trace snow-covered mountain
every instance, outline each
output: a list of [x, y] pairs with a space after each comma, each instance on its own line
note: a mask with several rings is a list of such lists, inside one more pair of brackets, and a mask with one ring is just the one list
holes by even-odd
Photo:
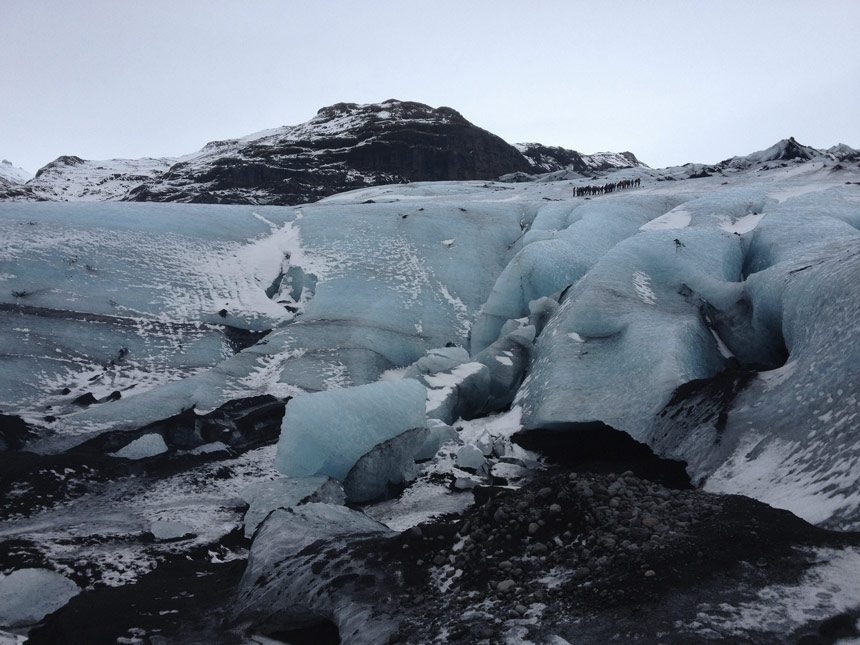
[[564, 170], [570, 170], [580, 173], [611, 170], [620, 168], [647, 167], [647, 165], [641, 162], [630, 152], [600, 152], [592, 154], [583, 154], [576, 151], [558, 147], [552, 147], [537, 143], [520, 143], [514, 145], [532, 164], [533, 172], [537, 174], [554, 172]]
[[7, 199], [26, 198], [30, 195], [29, 190], [23, 185], [32, 178], [32, 174], [21, 168], [15, 166], [9, 161], [4, 159], [0, 161], [0, 198]]
[[0, 199], [67, 201], [166, 201], [200, 203], [299, 204], [348, 190], [382, 184], [422, 181], [495, 179], [510, 173], [534, 174], [562, 170], [589, 172], [642, 165], [632, 153], [600, 153], [585, 156], [575, 151], [534, 144], [511, 145], [472, 124], [451, 108], [434, 109], [420, 103], [391, 100], [376, 104], [341, 103], [321, 109], [313, 119], [300, 125], [275, 128], [236, 139], [211, 142], [198, 152], [177, 158], [118, 159], [94, 162], [74, 156], [62, 156], [39, 170], [35, 178], [13, 192], [0, 190]]
[[66, 155], [45, 166], [27, 186], [31, 199], [73, 201], [84, 200], [165, 201], [200, 203], [299, 204], [355, 188], [410, 181], [492, 179], [506, 173], [531, 170], [528, 160], [500, 138], [471, 124], [452, 108], [435, 109], [419, 103], [391, 100], [376, 104], [341, 103], [321, 109], [313, 119], [297, 126], [280, 127], [236, 139], [209, 142], [201, 151], [178, 158], [90, 161]]
[[[297, 206], [0, 202], [0, 629], [16, 629], [38, 642], [263, 642], [293, 640], [297, 628], [312, 642], [379, 643], [829, 642], [857, 636], [860, 613], [860, 408], [856, 367], [860, 362], [860, 168], [850, 147], [813, 150], [789, 139], [768, 150], [714, 165], [653, 169], [641, 165], [580, 173], [566, 167], [521, 182], [439, 181], [366, 187]], [[289, 140], [323, 141], [368, 122], [363, 106], [333, 109]], [[280, 130], [212, 146], [186, 163], [216, 166], [223, 150], [282, 148]], [[37, 177], [88, 168], [71, 158]]]
[[24, 183], [32, 178], [32, 174], [21, 168], [15, 166], [9, 161], [3, 158], [0, 162], [0, 182], [5, 182], [9, 184], [19, 184]]

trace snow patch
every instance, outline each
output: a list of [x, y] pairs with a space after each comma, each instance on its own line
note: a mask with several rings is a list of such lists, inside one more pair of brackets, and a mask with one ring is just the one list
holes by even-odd
[[729, 633], [741, 639], [748, 633], [763, 630], [775, 634], [786, 634], [811, 622], [821, 621], [848, 610], [854, 610], [860, 607], [860, 549], [850, 548], [845, 550], [827, 549], [817, 549], [811, 553], [820, 563], [809, 570], [797, 585], [773, 585], [760, 590], [755, 599], [735, 607], [725, 604], [699, 606], [699, 616], [705, 615], [711, 624], [717, 627], [721, 634]]
[[667, 229], [682, 229], [687, 227], [691, 224], [692, 214], [684, 210], [673, 210], [648, 222], [640, 227], [639, 230], [643, 231]]
[[641, 271], [635, 271], [632, 275], [633, 286], [638, 296], [644, 303], [653, 305], [656, 304], [656, 295], [651, 287], [651, 279], [649, 275]]

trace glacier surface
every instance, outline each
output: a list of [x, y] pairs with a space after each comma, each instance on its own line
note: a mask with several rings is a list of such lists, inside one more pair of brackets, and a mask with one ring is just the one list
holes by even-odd
[[[438, 182], [368, 188], [295, 208], [120, 204], [0, 204], [0, 411], [23, 416], [37, 435], [26, 440], [28, 449], [56, 453], [107, 430], [129, 430], [183, 411], [207, 412], [233, 399], [269, 393], [288, 402], [277, 463], [282, 472], [297, 477], [327, 475], [369, 493], [412, 475], [411, 459], [440, 459], [433, 453], [453, 441], [462, 420], [516, 409], [522, 428], [596, 432], [602, 423], [627, 432], [661, 454], [686, 460], [690, 474], [711, 489], [749, 494], [833, 528], [860, 528], [858, 485], [857, 299], [860, 205], [853, 171], [809, 163], [741, 170], [728, 166], [714, 176], [680, 182], [645, 167], [617, 172], [643, 178], [643, 188], [584, 199], [570, 194], [585, 178], [529, 183]], [[720, 405], [697, 403], [709, 388], [721, 388]], [[371, 483], [368, 473], [387, 472]]]

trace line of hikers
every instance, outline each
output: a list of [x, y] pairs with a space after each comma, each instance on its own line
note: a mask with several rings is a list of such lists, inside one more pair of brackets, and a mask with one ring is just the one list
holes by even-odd
[[578, 187], [574, 187], [573, 192], [573, 196], [585, 196], [605, 194], [613, 192], [616, 190], [623, 190], [628, 188], [640, 186], [640, 177], [633, 180], [624, 180], [614, 183], [609, 183], [602, 185], [593, 186], [591, 185]]

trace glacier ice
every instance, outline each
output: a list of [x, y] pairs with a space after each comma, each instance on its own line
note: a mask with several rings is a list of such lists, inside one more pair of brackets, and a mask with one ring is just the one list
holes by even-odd
[[[294, 629], [329, 620], [335, 623], [341, 635], [349, 635], [352, 643], [372, 645], [387, 642], [396, 628], [396, 619], [388, 605], [394, 601], [385, 594], [379, 595], [379, 579], [386, 574], [380, 569], [371, 569], [352, 552], [365, 541], [390, 538], [398, 534], [364, 514], [346, 507], [320, 503], [310, 503], [291, 509], [274, 510], [259, 528], [252, 546], [233, 610], [235, 621], [253, 623], [257, 629], [270, 633], [287, 628]], [[371, 578], [373, 584], [361, 584]], [[327, 575], [319, 575], [319, 570], [325, 570]]]
[[415, 465], [416, 456], [424, 447], [429, 434], [427, 428], [417, 427], [406, 431], [378, 444], [359, 458], [349, 471], [343, 483], [343, 487], [347, 500], [354, 503], [370, 501], [385, 495], [389, 485], [395, 485], [415, 479], [417, 472]]
[[457, 431], [451, 426], [437, 419], [432, 418], [428, 418], [427, 423], [427, 435], [422, 446], [415, 454], [415, 460], [419, 461], [427, 460], [433, 458], [444, 444], [457, 440], [458, 435]]
[[338, 505], [346, 502], [341, 484], [328, 477], [285, 478], [272, 481], [265, 481], [252, 484], [241, 491], [242, 498], [250, 505], [244, 516], [245, 523], [244, 530], [245, 536], [251, 538], [258, 527], [273, 510], [280, 508], [291, 508], [305, 503], [316, 502]]
[[533, 348], [533, 342], [535, 338], [535, 329], [533, 325], [528, 325], [505, 335], [475, 356], [475, 362], [485, 365], [489, 373], [489, 381], [483, 403], [474, 406], [469, 412], [469, 417], [504, 410], [511, 404], [524, 377]]
[[[289, 438], [297, 454], [323, 459], [304, 474], [313, 475], [325, 462], [339, 480], [371, 485], [367, 472], [400, 463], [367, 490], [410, 476], [411, 458], [430, 459], [457, 435], [448, 424], [513, 407], [526, 427], [593, 427], [598, 420], [647, 441], [660, 452], [689, 460], [691, 473], [708, 484], [785, 503], [802, 487], [810, 519], [850, 526], [860, 508], [849, 447], [842, 463], [821, 456], [844, 443], [852, 447], [856, 408], [853, 246], [860, 221], [856, 187], [844, 183], [848, 173], [799, 165], [751, 175], [726, 167], [726, 175], [687, 181], [650, 182], [642, 190], [590, 199], [570, 199], [570, 181], [508, 185], [489, 182], [444, 182], [367, 188], [296, 208], [183, 206], [151, 204], [0, 204], [0, 411], [23, 416], [38, 435], [25, 448], [54, 453], [105, 431], [129, 430], [183, 411], [209, 412], [230, 400], [264, 394], [293, 398], [286, 415], [307, 405], [307, 433]], [[381, 377], [417, 381], [410, 422], [381, 432], [369, 419], [386, 419], [406, 404], [398, 395], [370, 414], [339, 443], [326, 441], [328, 428], [339, 428], [314, 398], [374, 385]], [[707, 421], [692, 412], [686, 425], [670, 415], [690, 382], [728, 383], [726, 374], [740, 374], [723, 414]], [[344, 444], [350, 457], [337, 461]]]
[[[310, 394], [296, 398], [287, 405], [275, 463], [277, 470], [291, 477], [329, 476], [344, 482], [359, 459], [378, 445], [416, 428], [426, 428], [426, 389], [412, 378], [394, 381], [382, 381], [361, 386]], [[423, 436], [414, 447], [416, 453], [423, 443]], [[414, 460], [414, 453], [407, 458]]]
[[483, 452], [478, 447], [471, 444], [467, 444], [458, 449], [456, 456], [456, 463], [458, 467], [468, 469], [477, 470], [484, 466], [486, 462]]
[[148, 433], [134, 440], [116, 452], [111, 454], [111, 456], [133, 460], [142, 459], [158, 455], [167, 452], [168, 448], [162, 436], [156, 433]]
[[[648, 220], [663, 214], [681, 200], [662, 197], [616, 199], [611, 203], [587, 203], [579, 205], [567, 205], [568, 214], [563, 214], [558, 205], [545, 206], [537, 215], [531, 233], [538, 227], [546, 227], [544, 236], [531, 242], [526, 238], [524, 247], [504, 269], [495, 284], [473, 329], [471, 347], [473, 353], [481, 350], [496, 340], [502, 327], [507, 320], [529, 315], [528, 305], [531, 301], [558, 293], [581, 278], [606, 252], [622, 240], [635, 234]], [[541, 217], [541, 212], [551, 207], [552, 217]]]
[[162, 520], [153, 521], [150, 527], [150, 531], [156, 540], [173, 540], [181, 538], [189, 534], [193, 533], [193, 528], [187, 524], [182, 522]]
[[27, 568], [13, 571], [7, 575], [0, 574], [0, 626], [11, 627], [35, 624], [48, 614], [60, 608], [81, 591], [76, 584], [64, 576], [51, 570], [34, 568]]
[[722, 303], [735, 297], [743, 259], [740, 242], [725, 231], [689, 228], [683, 231], [655, 230], [642, 232], [616, 245], [569, 291], [554, 318], [549, 322], [537, 342], [529, 372], [514, 402], [522, 406], [525, 427], [546, 428], [573, 423], [601, 422], [639, 437], [653, 414], [666, 404], [675, 388], [691, 380], [713, 375], [726, 363], [700, 310], [702, 302]]
[[778, 507], [787, 508], [809, 521], [840, 529], [857, 528], [860, 499], [856, 476], [860, 447], [856, 439], [860, 408], [856, 367], [860, 362], [860, 344], [856, 330], [860, 307], [856, 294], [860, 271], [860, 198], [839, 189], [790, 198], [767, 212], [750, 246], [747, 268], [760, 268], [745, 280], [745, 290], [753, 312], [752, 332], [757, 339], [776, 336], [785, 344], [786, 362], [757, 373], [726, 407], [721, 425], [692, 414], [693, 421], [668, 428], [666, 419], [656, 419], [646, 438], [656, 449], [688, 460], [688, 470], [711, 490], [747, 494]]

